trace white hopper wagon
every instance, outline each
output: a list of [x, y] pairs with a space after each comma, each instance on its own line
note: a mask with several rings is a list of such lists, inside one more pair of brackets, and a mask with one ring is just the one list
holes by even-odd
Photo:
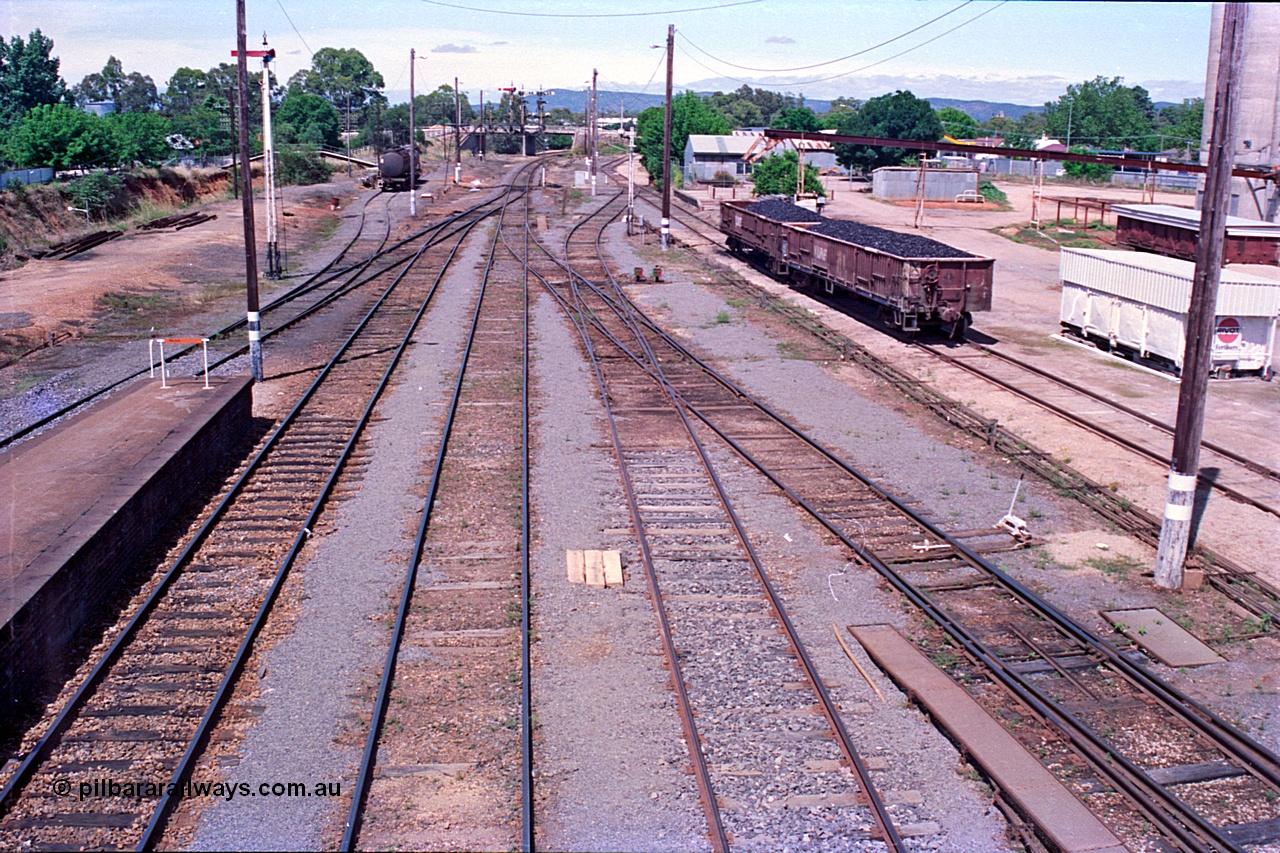
[[[1141, 252], [1063, 248], [1060, 257], [1060, 278], [1062, 282], [1061, 323], [1068, 331], [1106, 347], [1182, 370], [1185, 343], [1185, 330], [1195, 264], [1185, 260]], [[1216, 308], [1215, 331], [1211, 354], [1214, 375], [1222, 377], [1254, 371], [1269, 379], [1272, 374], [1280, 300], [1280, 281], [1225, 267], [1222, 272]]]

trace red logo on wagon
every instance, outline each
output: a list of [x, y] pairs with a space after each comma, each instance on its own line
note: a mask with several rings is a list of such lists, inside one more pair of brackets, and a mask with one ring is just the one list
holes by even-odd
[[1233, 344], [1239, 341], [1241, 337], [1241, 328], [1240, 323], [1236, 318], [1230, 317], [1224, 317], [1219, 320], [1216, 329], [1216, 337], [1218, 342], [1225, 345]]

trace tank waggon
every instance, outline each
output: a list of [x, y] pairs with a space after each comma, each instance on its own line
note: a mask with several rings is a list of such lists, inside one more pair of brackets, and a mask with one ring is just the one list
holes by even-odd
[[383, 152], [379, 162], [379, 186], [384, 189], [392, 191], [404, 190], [409, 188], [411, 174], [416, 176], [419, 168], [419, 156], [417, 151], [406, 145]]
[[892, 231], [847, 220], [823, 218], [803, 208], [781, 202], [758, 203], [731, 201], [721, 204], [721, 227], [731, 251], [753, 251], [764, 255], [771, 271], [798, 286], [815, 286], [830, 294], [842, 289], [881, 305], [888, 323], [910, 333], [926, 327], [945, 327], [959, 337], [972, 322], [972, 313], [991, 309], [994, 259], [974, 255], [922, 236]]

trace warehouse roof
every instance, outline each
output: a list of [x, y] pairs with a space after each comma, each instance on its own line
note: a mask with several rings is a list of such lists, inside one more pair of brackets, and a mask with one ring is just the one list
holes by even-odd
[[747, 153], [759, 137], [753, 136], [711, 135], [691, 134], [688, 138], [688, 144], [695, 154], [716, 154], [741, 156]]
[[[1142, 221], [1162, 224], [1199, 231], [1202, 211], [1162, 204], [1151, 204], [1149, 205], [1112, 205], [1112, 211], [1118, 216], [1125, 216]], [[1252, 236], [1280, 238], [1280, 224], [1232, 216], [1228, 216], [1226, 224], [1227, 233], [1233, 236]]]

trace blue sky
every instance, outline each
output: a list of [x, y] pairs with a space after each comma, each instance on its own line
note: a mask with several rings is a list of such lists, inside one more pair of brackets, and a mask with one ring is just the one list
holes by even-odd
[[[309, 64], [310, 51], [327, 46], [360, 49], [383, 74], [391, 100], [402, 100], [408, 87], [408, 51], [417, 48], [419, 88], [432, 88], [457, 76], [470, 93], [505, 86], [581, 89], [598, 67], [602, 87], [660, 91], [662, 52], [649, 46], [664, 43], [668, 22], [677, 25], [676, 84], [700, 89], [733, 89], [745, 82], [822, 99], [845, 95], [863, 98], [906, 87], [919, 95], [1039, 104], [1060, 94], [1067, 84], [1103, 75], [1146, 87], [1157, 101], [1203, 96], [1210, 12], [1209, 3], [1104, 3], [935, 0], [764, 0], [712, 9], [718, 0], [543, 0], [537, 3], [469, 0], [313, 0], [247, 0], [250, 43], [260, 43], [264, 29], [279, 53], [278, 73], [284, 79]], [[69, 84], [102, 67], [108, 55], [120, 57], [126, 70], [149, 74], [161, 89], [179, 66], [206, 68], [228, 59], [235, 40], [234, 0], [0, 0], [0, 23], [6, 36], [25, 35], [38, 26], [53, 41]], [[846, 61], [808, 71], [780, 72], [743, 70], [724, 63], [762, 69], [791, 68], [823, 62], [872, 47], [949, 12], [944, 18], [888, 45]], [[659, 12], [632, 17], [526, 17], [515, 12], [568, 16]], [[888, 57], [940, 36], [894, 60]]]

